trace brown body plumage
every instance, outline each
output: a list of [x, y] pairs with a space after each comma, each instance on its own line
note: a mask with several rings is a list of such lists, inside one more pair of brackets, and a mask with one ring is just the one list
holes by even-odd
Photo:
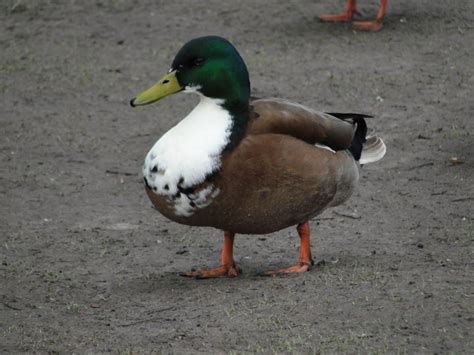
[[[236, 233], [253, 234], [269, 233], [304, 222], [322, 212], [325, 208], [342, 203], [350, 196], [358, 180], [358, 165], [348, 149], [354, 136], [354, 125], [324, 113], [320, 113], [276, 98], [252, 101], [253, 113], [244, 137], [234, 149], [223, 154], [221, 158], [222, 165], [219, 171], [204, 182], [185, 191], [191, 197], [211, 185], [219, 189], [219, 193], [211, 203], [188, 217], [176, 215], [172, 198], [156, 194], [147, 186], [147, 193], [156, 208], [168, 218], [179, 223], [197, 226], [209, 226]], [[335, 151], [314, 144], [323, 144]]]

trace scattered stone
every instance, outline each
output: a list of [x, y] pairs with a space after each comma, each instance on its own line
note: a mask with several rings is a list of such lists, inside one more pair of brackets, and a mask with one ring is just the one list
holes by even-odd
[[189, 253], [189, 251], [185, 248], [187, 247], [184, 247], [180, 249], [181, 250], [176, 251], [176, 254], [180, 255], [184, 255]]
[[464, 163], [465, 162], [457, 157], [451, 157], [449, 160], [450, 164], [453, 165], [459, 165]]
[[325, 265], [326, 263], [326, 262], [324, 259], [319, 261], [314, 265], [317, 267], [321, 267]]
[[421, 134], [420, 133], [417, 137], [417, 139], [420, 139], [427, 140], [431, 139], [431, 137], [425, 136]]
[[18, 2], [12, 6], [11, 9], [11, 13], [14, 14], [26, 12], [28, 10], [28, 6], [22, 3]]

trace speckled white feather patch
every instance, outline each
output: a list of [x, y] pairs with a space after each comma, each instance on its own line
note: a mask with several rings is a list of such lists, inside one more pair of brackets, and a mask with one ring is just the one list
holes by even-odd
[[213, 186], [206, 187], [206, 188], [192, 194], [187, 195], [182, 193], [177, 198], [173, 198], [173, 202], [175, 210], [176, 215], [183, 216], [190, 216], [197, 210], [208, 206], [221, 191]]
[[201, 95], [201, 100], [189, 115], [166, 133], [158, 140], [146, 156], [143, 171], [148, 184], [156, 194], [169, 196], [175, 205], [176, 214], [186, 216], [192, 214], [193, 209], [205, 206], [209, 199], [215, 197], [218, 191], [213, 188], [199, 192], [198, 201], [190, 199], [184, 194], [178, 194], [179, 190], [178, 185], [182, 188], [192, 187], [204, 181], [206, 177], [219, 169], [221, 164], [220, 157], [223, 150], [228, 143], [232, 125], [232, 118], [228, 111], [221, 106], [222, 100], [211, 99]]

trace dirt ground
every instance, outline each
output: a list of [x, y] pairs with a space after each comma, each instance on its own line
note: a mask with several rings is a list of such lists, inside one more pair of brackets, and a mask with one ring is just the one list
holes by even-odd
[[[344, 0], [244, 1], [4, 0], [0, 2], [0, 281], [0, 352], [81, 353], [109, 352], [121, 354], [159, 352], [239, 353], [243, 352], [368, 353], [469, 353], [474, 347], [474, 280], [473, 276], [474, 236], [474, 118], [474, 1], [391, 0], [383, 30], [377, 33], [354, 31], [349, 25], [320, 23], [316, 15], [343, 10]], [[175, 95], [155, 105], [138, 109], [129, 108], [128, 100], [159, 78], [168, 68], [176, 52], [189, 38], [212, 33], [231, 39], [248, 65], [255, 95], [284, 97], [320, 110], [370, 113], [376, 116], [368, 122], [385, 141], [389, 151], [383, 161], [363, 167], [360, 186], [349, 202], [311, 221], [313, 251], [318, 265], [306, 274], [290, 277], [262, 278], [256, 273], [293, 263], [297, 257], [299, 242], [294, 228], [263, 236], [237, 236], [235, 254], [245, 274], [233, 279], [194, 280], [178, 277], [180, 271], [217, 265], [223, 233], [209, 228], [193, 228], [172, 223], [153, 210], [144, 192], [140, 170], [146, 153], [155, 141], [189, 111], [198, 100], [190, 95]], [[375, 14], [378, 0], [358, 1], [368, 16]]]

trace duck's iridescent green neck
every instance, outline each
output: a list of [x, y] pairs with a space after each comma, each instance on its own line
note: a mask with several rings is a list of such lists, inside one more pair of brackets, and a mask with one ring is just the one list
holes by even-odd
[[[238, 144], [245, 133], [249, 120], [249, 110], [250, 84], [244, 85], [239, 81], [237, 76], [230, 75], [226, 75], [226, 80], [222, 82], [222, 86], [218, 85], [204, 87], [199, 91], [207, 97], [223, 99], [221, 105], [225, 110], [229, 112], [233, 122], [231, 130], [231, 134], [229, 138], [229, 142], [225, 149], [226, 150], [231, 150]], [[246, 77], [248, 78], [248, 73]]]
[[249, 111], [247, 110], [246, 112], [242, 112], [238, 114], [231, 114], [233, 121], [231, 132], [227, 146], [225, 147], [225, 151], [231, 150], [239, 144], [245, 133], [248, 125], [249, 119]]

